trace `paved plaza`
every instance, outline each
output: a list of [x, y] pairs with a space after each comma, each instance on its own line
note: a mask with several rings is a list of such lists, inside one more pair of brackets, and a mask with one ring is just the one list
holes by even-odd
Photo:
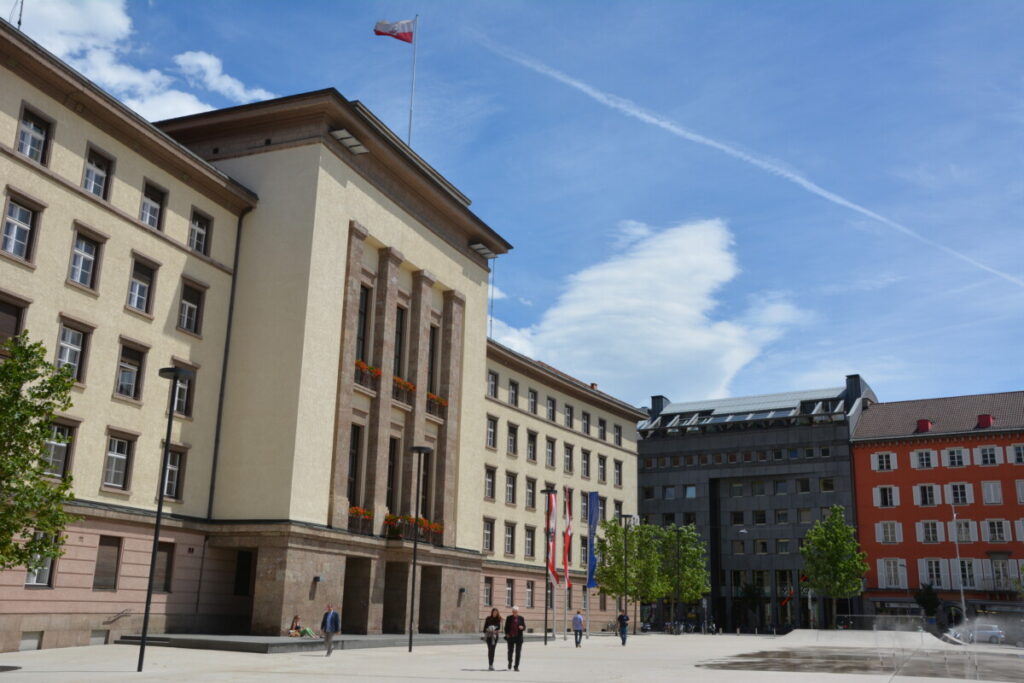
[[631, 637], [625, 648], [611, 635], [592, 636], [577, 650], [570, 639], [543, 643], [531, 641], [524, 646], [520, 673], [505, 670], [504, 645], [500, 643], [495, 672], [487, 671], [484, 643], [416, 646], [412, 655], [400, 647], [336, 651], [327, 659], [321, 651], [272, 655], [160, 647], [147, 648], [145, 674], [136, 674], [137, 646], [113, 645], [44, 650], [0, 654], [0, 671], [19, 666], [0, 674], [0, 683], [19, 681], [285, 681], [323, 677], [347, 681], [519, 681], [525, 682], [613, 681], [812, 682], [983, 680], [1008, 681], [1024, 680], [1024, 650], [981, 645], [968, 650], [917, 634], [899, 634], [899, 638], [865, 632], [798, 632], [785, 637], [758, 636], [646, 635]]

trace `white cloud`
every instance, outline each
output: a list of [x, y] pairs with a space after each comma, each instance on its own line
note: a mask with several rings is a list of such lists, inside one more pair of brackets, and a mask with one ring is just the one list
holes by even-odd
[[[156, 120], [207, 111], [215, 107], [193, 94], [175, 87], [177, 77], [158, 69], [139, 69], [129, 62], [134, 49], [131, 43], [134, 33], [125, 0], [34, 0], [25, 4], [22, 29], [28, 35], [147, 119]], [[182, 68], [209, 90], [235, 101], [249, 101], [273, 96], [263, 89], [248, 89], [238, 80], [223, 73], [219, 58], [204, 52], [188, 52], [178, 56], [198, 55], [184, 60], [191, 70]], [[249, 99], [238, 100], [239, 95], [249, 95]]]
[[618, 223], [612, 242], [613, 246], [618, 249], [624, 248], [634, 243], [639, 240], [650, 236], [651, 230], [648, 226], [640, 222], [632, 220], [625, 220]]
[[201, 51], [189, 51], [175, 56], [174, 60], [189, 79], [190, 84], [198, 83], [208, 90], [222, 95], [235, 102], [244, 103], [260, 100], [273, 99], [274, 95], [268, 91], [260, 88], [246, 88], [244, 84], [236, 78], [223, 73], [223, 66], [221, 60], [214, 55]]
[[783, 293], [766, 292], [750, 300], [748, 307], [733, 319], [715, 319], [716, 294], [739, 274], [731, 233], [720, 219], [683, 224], [660, 231], [632, 222], [632, 234], [646, 234], [628, 248], [569, 277], [563, 292], [535, 326], [518, 330], [495, 320], [493, 335], [500, 342], [549, 363], [585, 381], [597, 381], [606, 391], [639, 404], [652, 392], [668, 394], [677, 400], [727, 396], [729, 383], [739, 370], [759, 355], [764, 347], [807, 318], [807, 314], [789, 302]]
[[506, 299], [508, 298], [506, 293], [497, 286], [492, 284], [491, 287], [491, 298], [495, 301]]

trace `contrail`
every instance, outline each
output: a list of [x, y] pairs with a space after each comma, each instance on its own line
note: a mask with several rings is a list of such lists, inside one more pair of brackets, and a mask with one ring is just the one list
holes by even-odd
[[714, 149], [797, 185], [809, 192], [835, 204], [849, 209], [874, 220], [894, 230], [1020, 287], [1024, 288], [1024, 279], [998, 270], [948, 246], [935, 241], [900, 223], [877, 213], [824, 188], [806, 178], [775, 163], [687, 129], [665, 118], [643, 108], [630, 100], [602, 91], [534, 59], [525, 56], [478, 36], [477, 40], [486, 48], [499, 55], [541, 74], [549, 77], [573, 88], [602, 104], [644, 122], [661, 128], [676, 136]]

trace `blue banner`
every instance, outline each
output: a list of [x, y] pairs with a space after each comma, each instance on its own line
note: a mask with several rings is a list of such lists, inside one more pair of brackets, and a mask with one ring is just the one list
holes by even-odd
[[588, 558], [587, 581], [586, 586], [588, 589], [597, 587], [596, 573], [597, 563], [596, 553], [597, 527], [599, 515], [599, 497], [597, 491], [588, 492], [587, 520], [588, 536]]

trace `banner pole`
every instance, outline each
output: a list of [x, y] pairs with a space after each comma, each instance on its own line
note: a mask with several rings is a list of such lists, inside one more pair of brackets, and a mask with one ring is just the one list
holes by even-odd
[[417, 14], [414, 20], [412, 67], [412, 69], [408, 129], [407, 140], [407, 145], [411, 147], [415, 87], [416, 73], [416, 60], [418, 43], [420, 38], [420, 33], [418, 23], [419, 15]]

